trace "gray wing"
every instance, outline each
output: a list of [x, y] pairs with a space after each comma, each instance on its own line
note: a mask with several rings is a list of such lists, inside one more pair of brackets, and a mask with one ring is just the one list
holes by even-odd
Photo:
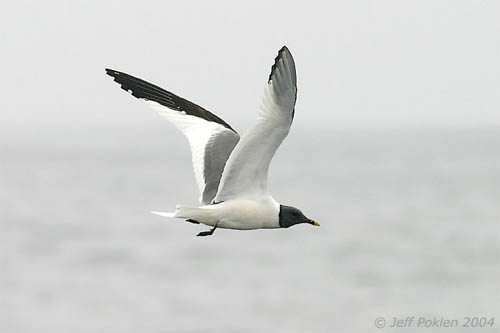
[[223, 120], [207, 110], [187, 100], [157, 86], [122, 72], [106, 69], [106, 73], [114, 78], [116, 82], [120, 84], [122, 89], [131, 92], [133, 96], [144, 100], [160, 114], [174, 124], [177, 128], [181, 130], [188, 140], [191, 150], [194, 173], [200, 192], [200, 201], [205, 204], [210, 204], [215, 197], [226, 162], [241, 137]]
[[288, 134], [293, 120], [297, 91], [297, 80], [294, 60], [288, 48], [284, 46], [279, 52], [271, 71], [259, 115], [256, 122], [244, 135], [231, 154], [224, 170], [217, 194], [214, 200], [216, 202], [237, 198], [249, 198], [257, 200], [268, 195], [267, 180], [270, 163], [276, 151]]

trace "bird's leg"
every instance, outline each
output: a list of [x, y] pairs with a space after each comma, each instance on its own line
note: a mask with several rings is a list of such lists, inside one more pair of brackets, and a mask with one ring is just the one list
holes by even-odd
[[195, 224], [199, 224], [201, 223], [197, 221], [192, 219], [188, 219], [185, 221]]
[[213, 234], [216, 229], [218, 225], [218, 221], [213, 228], [208, 231], [201, 232], [196, 235], [198, 236], [208, 236]]

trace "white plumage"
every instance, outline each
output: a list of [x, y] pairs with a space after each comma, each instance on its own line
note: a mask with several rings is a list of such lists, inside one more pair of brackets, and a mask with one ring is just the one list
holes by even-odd
[[269, 166], [276, 151], [289, 132], [293, 119], [297, 93], [295, 64], [289, 49], [284, 46], [279, 52], [271, 71], [256, 123], [248, 130], [242, 138], [223, 120], [201, 107], [152, 84], [124, 73], [112, 70], [106, 70], [126, 91], [131, 91], [134, 96], [145, 100], [151, 106], [183, 132], [187, 138], [191, 149], [194, 172], [200, 192], [200, 200], [204, 205], [196, 207], [177, 205], [174, 213], [152, 212], [161, 216], [185, 219], [194, 223], [201, 223], [213, 227], [210, 231], [199, 233], [200, 236], [211, 235], [216, 228], [238, 229], [242, 230], [287, 227], [300, 223], [319, 224], [307, 218], [297, 208], [281, 205], [268, 193], [267, 182]]
[[285, 48], [278, 57], [265, 90], [261, 108], [257, 121], [244, 135], [231, 154], [226, 164], [215, 200], [217, 202], [235, 198], [248, 198], [259, 201], [269, 195], [267, 187], [267, 179], [270, 162], [279, 146], [288, 134], [292, 123], [295, 103], [297, 93], [295, 67], [293, 59], [289, 51]]
[[172, 110], [154, 101], [146, 101], [147, 104], [172, 123], [185, 135], [189, 143], [192, 155], [192, 160], [195, 177], [200, 193], [199, 201], [203, 203], [203, 195], [206, 185], [206, 181], [204, 172], [205, 164], [205, 152], [211, 138], [224, 134], [229, 136], [238, 140], [239, 136], [231, 130], [218, 123], [205, 120], [196, 116], [188, 115], [184, 112], [180, 112]]

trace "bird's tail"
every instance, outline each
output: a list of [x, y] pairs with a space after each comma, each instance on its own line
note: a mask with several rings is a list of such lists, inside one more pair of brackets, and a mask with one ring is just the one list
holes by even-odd
[[166, 217], [175, 217], [175, 212], [165, 212], [151, 211], [151, 213], [161, 216]]
[[187, 219], [191, 218], [193, 219], [198, 217], [199, 213], [205, 209], [202, 208], [185, 206], [181, 205], [177, 205], [175, 211], [173, 212], [163, 212], [151, 211], [151, 213], [165, 217], [181, 218], [185, 218]]

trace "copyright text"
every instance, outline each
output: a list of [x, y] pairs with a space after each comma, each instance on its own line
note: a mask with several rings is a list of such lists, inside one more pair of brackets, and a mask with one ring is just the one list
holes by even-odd
[[435, 316], [437, 317], [418, 317], [414, 316], [400, 317], [393, 316], [391, 317], [377, 317], [374, 323], [376, 328], [411, 328], [455, 328], [459, 327], [470, 328], [490, 328], [495, 326], [495, 317], [472, 317], [450, 318]]

